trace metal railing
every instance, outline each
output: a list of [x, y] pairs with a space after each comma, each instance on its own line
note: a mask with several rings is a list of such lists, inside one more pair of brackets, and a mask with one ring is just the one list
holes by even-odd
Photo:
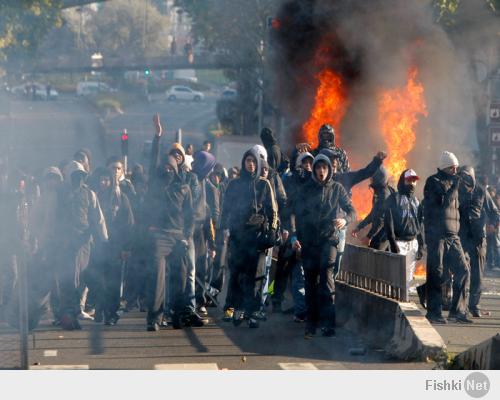
[[337, 276], [337, 280], [352, 286], [372, 292], [385, 297], [405, 302], [409, 301], [409, 296], [407, 286], [407, 278], [408, 272], [406, 256], [376, 250], [369, 248], [347, 244], [342, 262], [341, 269]]

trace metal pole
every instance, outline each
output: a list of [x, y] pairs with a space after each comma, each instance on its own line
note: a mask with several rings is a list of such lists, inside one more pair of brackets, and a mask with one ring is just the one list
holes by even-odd
[[123, 163], [124, 171], [123, 171], [125, 175], [126, 176], [128, 169], [128, 155], [124, 155], [123, 158]]
[[182, 129], [178, 129], [176, 133], [176, 142], [180, 144], [182, 144]]
[[13, 256], [13, 260], [16, 264], [18, 275], [18, 284], [19, 306], [19, 321], [20, 343], [20, 364], [21, 369], [26, 370], [28, 369], [28, 334], [29, 330], [28, 325], [28, 301], [27, 278], [27, 268], [26, 263], [23, 257]]

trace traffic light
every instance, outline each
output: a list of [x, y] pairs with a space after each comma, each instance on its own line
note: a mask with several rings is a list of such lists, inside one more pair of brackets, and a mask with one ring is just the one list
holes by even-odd
[[129, 137], [126, 129], [125, 128], [122, 132], [121, 137], [121, 144], [122, 156], [128, 156], [128, 143]]
[[149, 77], [151, 74], [151, 70], [149, 68], [145, 68], [144, 71], [144, 75], [145, 77]]

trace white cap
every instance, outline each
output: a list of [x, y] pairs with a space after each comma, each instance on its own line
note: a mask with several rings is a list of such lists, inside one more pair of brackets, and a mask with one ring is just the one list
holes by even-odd
[[417, 180], [421, 179], [419, 177], [413, 169], [408, 169], [404, 174], [404, 179], [412, 179]]
[[459, 162], [456, 156], [452, 153], [448, 151], [443, 151], [441, 155], [438, 168], [442, 170], [453, 166], [459, 166]]

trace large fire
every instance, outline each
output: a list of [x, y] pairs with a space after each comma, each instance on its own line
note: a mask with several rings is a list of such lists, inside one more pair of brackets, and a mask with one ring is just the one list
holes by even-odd
[[346, 94], [341, 77], [331, 69], [325, 68], [315, 76], [319, 83], [315, 98], [315, 102], [308, 120], [302, 127], [302, 139], [313, 146], [313, 148], [317, 146], [318, 142], [318, 132], [320, 127], [324, 124], [330, 124], [336, 129], [336, 144], [339, 145], [338, 128], [346, 112], [348, 104]]
[[[379, 128], [386, 144], [388, 156], [384, 163], [394, 184], [398, 182], [400, 174], [407, 168], [407, 156], [415, 146], [416, 140], [416, 134], [415, 130], [419, 116], [427, 116], [427, 111], [422, 84], [417, 81], [418, 72], [417, 68], [411, 68], [408, 73], [408, 80], [404, 87], [382, 91], [378, 97], [378, 118]], [[372, 192], [365, 186], [358, 186], [353, 189], [353, 203], [358, 213], [358, 217], [362, 219], [368, 214], [371, 208]]]
[[414, 147], [416, 140], [415, 128], [418, 122], [418, 116], [427, 116], [427, 110], [424, 95], [424, 89], [421, 83], [417, 81], [418, 72], [417, 68], [411, 68], [408, 74], [408, 80], [406, 86], [402, 88], [397, 88], [384, 91], [380, 94], [378, 102], [379, 124], [380, 130], [387, 146], [388, 158], [384, 163], [394, 181], [397, 182], [402, 171], [407, 168], [407, 156]]

